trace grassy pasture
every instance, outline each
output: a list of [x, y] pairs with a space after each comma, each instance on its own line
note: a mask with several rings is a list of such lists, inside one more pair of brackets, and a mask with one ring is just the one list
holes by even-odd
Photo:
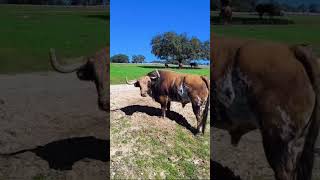
[[0, 29], [0, 74], [7, 73], [16, 73], [38, 71], [45, 71], [51, 69], [48, 56], [49, 48], [55, 48], [59, 57], [67, 58], [90, 55], [99, 49], [109, 44], [109, 15], [108, 8], [98, 7], [71, 7], [49, 6], [37, 6], [27, 5], [23, 6], [15, 5], [0, 5], [0, 20], [1, 24]]
[[[111, 84], [124, 84], [125, 82], [125, 78], [127, 75], [128, 79], [137, 79], [137, 78], [146, 74], [149, 72], [153, 71], [155, 69], [159, 69], [157, 70], [164, 69], [164, 66], [165, 65], [157, 65], [137, 64], [125, 64], [111, 63], [110, 66], [110, 78]], [[188, 68], [184, 69], [170, 68], [165, 69], [166, 70], [170, 70], [183, 73], [197, 74], [202, 75], [209, 76], [210, 71], [209, 67], [201, 67], [203, 68], [196, 69], [192, 69]]]
[[[219, 36], [223, 35], [230, 37], [237, 37], [250, 38], [282, 42], [291, 44], [300, 43], [306, 43], [311, 44], [314, 48], [318, 55], [320, 55], [320, 38], [319, 34], [320, 30], [320, 16], [315, 15], [311, 16], [305, 15], [289, 15], [284, 17], [278, 18], [283, 20], [286, 19], [295, 23], [291, 24], [263, 24], [225, 25], [215, 25], [214, 22], [211, 22], [211, 32]], [[258, 16], [246, 14], [237, 14], [235, 13], [234, 17], [239, 19], [242, 18], [253, 18]], [[216, 18], [216, 13], [211, 12], [211, 19]]]
[[[143, 179], [163, 179], [166, 177], [165, 179], [201, 179], [198, 177], [207, 178], [210, 176], [210, 165], [209, 161], [210, 157], [210, 131], [207, 131], [204, 136], [194, 136], [184, 130], [183, 127], [178, 126], [172, 131], [167, 130], [166, 128], [162, 129], [151, 127], [146, 128], [146, 126], [139, 131], [130, 129], [133, 125], [131, 119], [124, 118], [122, 119], [114, 119], [112, 120], [118, 122], [111, 126], [111, 141], [116, 144], [121, 144], [124, 146], [131, 144], [130, 148], [139, 150], [125, 156], [120, 155], [116, 155], [110, 158], [116, 160], [117, 162], [119, 157], [125, 166], [117, 167], [118, 166], [112, 168], [113, 175], [111, 176], [115, 179], [136, 179], [139, 177]], [[128, 173], [128, 169], [124, 167], [130, 167], [130, 173]], [[150, 154], [147, 152], [153, 152]], [[208, 119], [210, 122], [210, 117]]]

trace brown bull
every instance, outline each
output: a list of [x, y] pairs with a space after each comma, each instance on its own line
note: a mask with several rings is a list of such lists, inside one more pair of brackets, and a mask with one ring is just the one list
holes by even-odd
[[51, 48], [50, 53], [50, 60], [53, 68], [57, 71], [63, 73], [67, 73], [76, 72], [79, 79], [82, 80], [93, 81], [96, 87], [98, 95], [98, 104], [100, 109], [105, 111], [109, 111], [109, 83], [109, 54], [107, 49], [103, 49], [97, 52], [92, 56], [84, 58], [84, 63], [75, 64], [67, 66], [62, 66], [58, 61], [56, 57], [55, 50]]
[[142, 97], [150, 96], [157, 102], [161, 104], [162, 113], [162, 117], [166, 117], [166, 110], [170, 111], [170, 107], [171, 101], [181, 102], [183, 107], [188, 103], [191, 102], [193, 110], [197, 120], [197, 132], [201, 132], [201, 130], [204, 134], [207, 117], [209, 105], [209, 92], [210, 82], [206, 77], [197, 75], [192, 75], [180, 74], [170, 71], [160, 71], [156, 70], [149, 73], [138, 80], [133, 82], [126, 82], [129, 84], [133, 84], [137, 87], [140, 87], [140, 92]]
[[215, 37], [211, 39], [211, 57], [213, 61], [212, 67], [213, 71], [211, 77], [214, 82], [212, 84], [213, 116], [215, 119], [211, 121], [215, 127], [228, 130], [234, 145], [238, 143], [242, 135], [254, 129], [258, 128], [262, 135], [263, 144], [267, 159], [271, 167], [274, 171], [276, 180], [310, 180], [312, 175], [314, 146], [319, 130], [319, 100], [320, 69], [316, 59], [310, 49], [303, 45], [297, 45], [291, 46], [275, 43], [244, 40], [239, 40]]

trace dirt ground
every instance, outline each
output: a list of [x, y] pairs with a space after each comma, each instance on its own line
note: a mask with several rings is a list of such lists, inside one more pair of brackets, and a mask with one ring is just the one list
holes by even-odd
[[0, 75], [0, 175], [0, 179], [20, 180], [42, 180], [47, 179], [58, 180], [84, 180], [107, 179], [108, 173], [108, 162], [109, 140], [107, 136], [108, 121], [106, 113], [99, 110], [97, 106], [97, 94], [93, 83], [87, 82], [79, 81], [74, 74], [60, 74], [49, 72], [39, 73], [12, 75]]
[[209, 148], [210, 128], [208, 123], [205, 136], [195, 136], [193, 133], [196, 126], [196, 120], [191, 107], [191, 103], [187, 104], [185, 108], [182, 108], [181, 103], [172, 102], [171, 106], [171, 110], [164, 119], [160, 118], [161, 113], [160, 104], [156, 102], [150, 97], [141, 97], [139, 89], [131, 85], [112, 85], [110, 89], [111, 116], [111, 132], [110, 139], [111, 149], [110, 153], [111, 161], [111, 178], [117, 179], [128, 178], [134, 179], [139, 178], [143, 179], [145, 178], [152, 179], [156, 178], [183, 179], [209, 179], [210, 172], [210, 153]]
[[[216, 128], [212, 128], [211, 133], [211, 137], [213, 141], [211, 141], [211, 156], [213, 159], [211, 166], [217, 173], [218, 179], [232, 179], [253, 180], [270, 180], [274, 179], [274, 175], [272, 170], [267, 162], [264, 152], [262, 144], [261, 136], [258, 130], [249, 133], [242, 137], [238, 146], [236, 147], [232, 146], [230, 142], [230, 138], [229, 134], [225, 131]], [[317, 142], [313, 174], [313, 180], [320, 180], [320, 144], [319, 137]]]

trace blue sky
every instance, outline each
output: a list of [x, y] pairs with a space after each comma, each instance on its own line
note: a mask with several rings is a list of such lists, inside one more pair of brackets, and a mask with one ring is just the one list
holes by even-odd
[[152, 37], [160, 33], [170, 31], [174, 31], [178, 33], [187, 33], [188, 37], [195, 36], [202, 40], [209, 40], [210, 34], [210, 21], [209, 0], [129, 0], [111, 0], [110, 7], [110, 50], [111, 56], [116, 54], [123, 53], [129, 56], [131, 61], [132, 55], [140, 54], [145, 56], [148, 61], [157, 59], [151, 52], [151, 46], [150, 44]]

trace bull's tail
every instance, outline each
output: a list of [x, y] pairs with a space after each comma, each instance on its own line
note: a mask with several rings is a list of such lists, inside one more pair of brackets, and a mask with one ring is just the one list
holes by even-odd
[[297, 59], [303, 64], [313, 86], [316, 96], [316, 101], [312, 116], [311, 117], [309, 126], [307, 134], [305, 138], [305, 142], [301, 157], [297, 165], [297, 180], [310, 180], [312, 177], [312, 171], [314, 158], [315, 144], [318, 136], [320, 123], [320, 69], [317, 60], [313, 55], [311, 49], [303, 45], [299, 45], [291, 47]]
[[203, 128], [203, 134], [204, 134], [206, 126], [208, 113], [210, 102], [210, 83], [208, 79], [206, 77], [202, 76], [201, 77], [202, 79], [205, 83], [208, 89], [208, 97], [206, 103], [205, 108], [202, 115], [202, 121], [203, 125], [202, 130]]

